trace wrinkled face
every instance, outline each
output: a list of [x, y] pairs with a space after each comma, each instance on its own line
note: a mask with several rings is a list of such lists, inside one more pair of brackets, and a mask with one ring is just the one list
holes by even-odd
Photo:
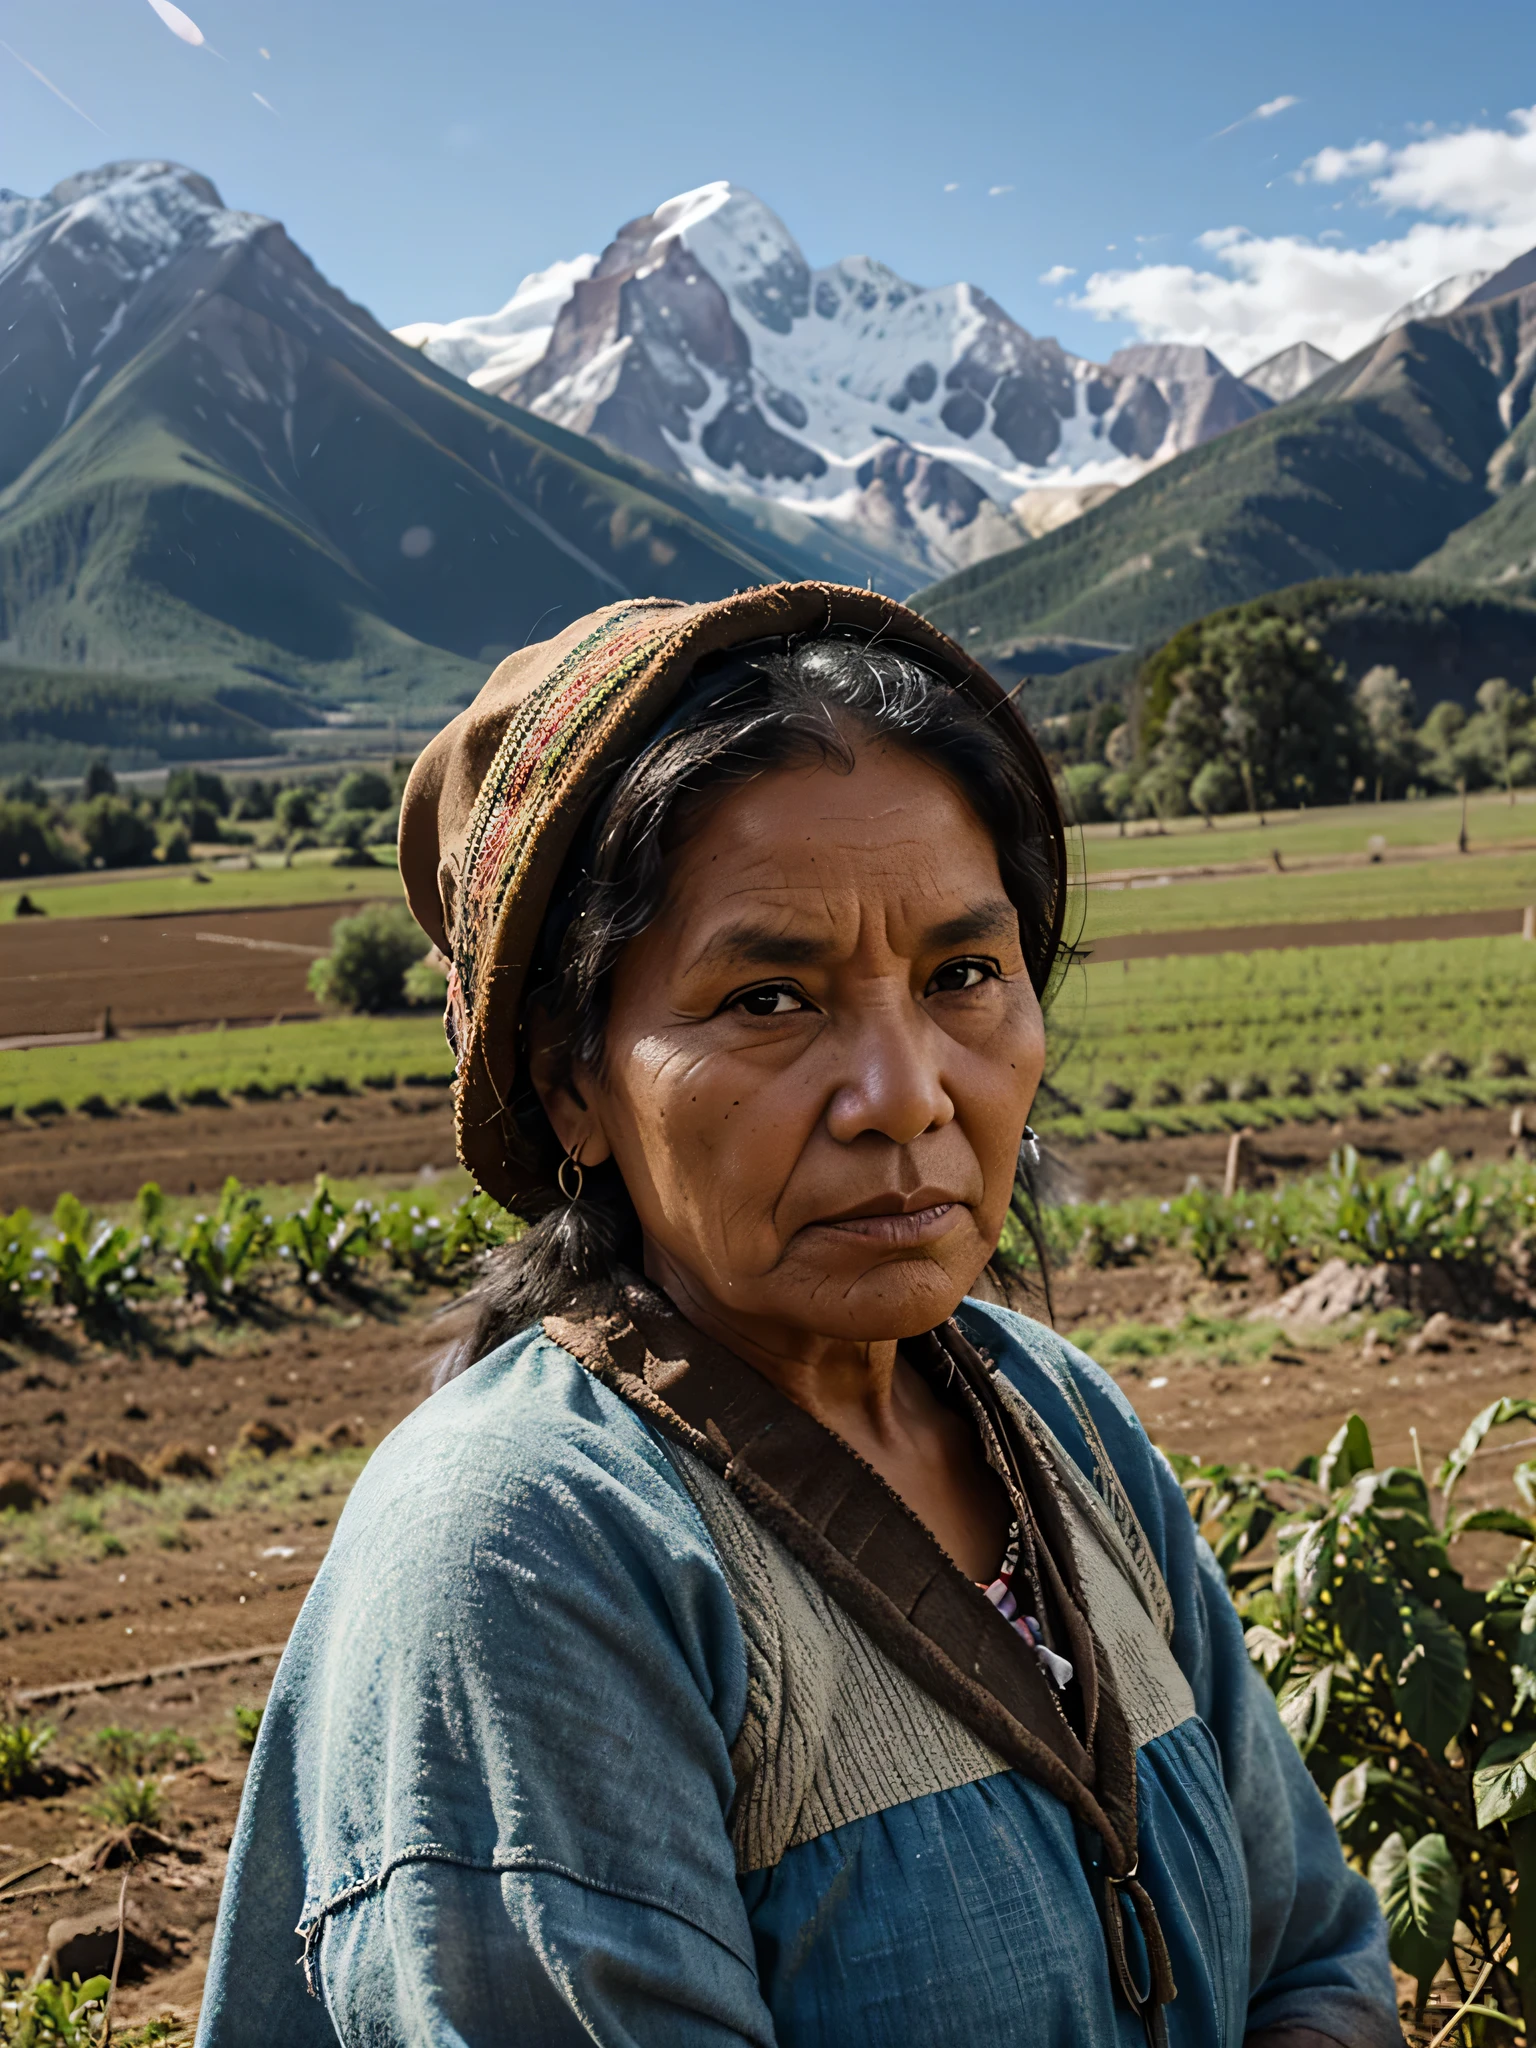
[[945, 775], [905, 750], [866, 742], [851, 774], [818, 765], [778, 770], [716, 799], [672, 858], [666, 909], [620, 958], [613, 989], [604, 1073], [576, 1071], [581, 1106], [563, 1093], [547, 1102], [561, 1140], [590, 1164], [613, 1154], [639, 1215], [653, 1278], [677, 1278], [732, 1320], [866, 1342], [917, 1335], [953, 1312], [993, 1252], [1005, 1216], [1022, 1132], [1044, 1065], [1043, 1025], [989, 833]]

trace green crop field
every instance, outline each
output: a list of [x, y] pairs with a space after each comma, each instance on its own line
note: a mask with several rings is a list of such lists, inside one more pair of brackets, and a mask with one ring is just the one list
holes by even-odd
[[283, 867], [279, 859], [260, 860], [253, 869], [227, 869], [209, 866], [170, 869], [151, 875], [136, 874], [118, 879], [102, 876], [55, 876], [5, 884], [0, 894], [0, 918], [8, 918], [23, 891], [51, 917], [155, 916], [176, 912], [208, 912], [302, 905], [356, 895], [362, 898], [394, 897], [401, 888], [391, 849], [383, 849], [387, 859], [370, 868], [337, 867], [334, 852], [327, 849], [314, 856], [299, 855], [292, 867]]
[[147, 1102], [162, 1095], [181, 1101], [208, 1090], [223, 1095], [294, 1089], [391, 1085], [398, 1079], [448, 1080], [453, 1067], [438, 1014], [418, 1016], [348, 1017], [246, 1029], [187, 1032], [67, 1047], [50, 1047], [0, 1054], [0, 1116], [56, 1104], [71, 1110], [98, 1096], [110, 1105]]
[[[1287, 859], [1366, 855], [1371, 838], [1383, 838], [1387, 849], [1438, 847], [1455, 854], [1461, 818], [1460, 798], [1443, 798], [1348, 806], [1270, 814], [1262, 828], [1251, 814], [1218, 818], [1209, 829], [1199, 817], [1172, 820], [1162, 829], [1143, 823], [1133, 825], [1123, 837], [1113, 824], [1083, 827], [1082, 836], [1088, 873], [1269, 860], [1275, 848]], [[1484, 791], [1468, 799], [1468, 843], [1474, 848], [1536, 842], [1536, 791], [1516, 791], [1513, 805], [1502, 794]]]
[[1313, 922], [1519, 908], [1536, 901], [1536, 852], [1420, 861], [1307, 874], [1271, 873], [1224, 879], [1179, 881], [1141, 886], [1095, 886], [1082, 891], [1085, 942], [1123, 934], [1305, 921]]
[[[1131, 1137], [1150, 1127], [1173, 1131], [1344, 1113], [1351, 1105], [1406, 1110], [1531, 1094], [1533, 1085], [1514, 1070], [1521, 1063], [1536, 1072], [1536, 947], [1514, 938], [1227, 954], [1092, 965], [1070, 971], [1050, 1016], [1051, 1084], [1081, 1115], [1042, 1105], [1044, 1123], [1066, 1136], [1101, 1127]], [[1465, 1076], [1413, 1071], [1434, 1054], [1449, 1054], [1466, 1068]], [[1332, 1085], [1337, 1069], [1353, 1067], [1365, 1084], [1359, 1093]], [[1223, 1083], [1232, 1099], [1192, 1100], [1202, 1082]], [[1130, 1103], [1109, 1108], [1105, 1089], [1125, 1091]], [[1157, 1104], [1158, 1085], [1178, 1091], [1179, 1102]]]

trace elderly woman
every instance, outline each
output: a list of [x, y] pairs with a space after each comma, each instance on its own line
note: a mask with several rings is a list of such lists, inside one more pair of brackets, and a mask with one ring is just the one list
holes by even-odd
[[448, 1381], [377, 1451], [352, 1496], [275, 1679], [232, 1853], [199, 2040], [210, 2048], [579, 2043], [935, 2048], [935, 2044], [1389, 2044], [1400, 2039], [1380, 1919], [1246, 1656], [1236, 1615], [1171, 1476], [1108, 1378], [1045, 1328], [978, 1296], [1015, 1196], [1045, 1054], [1042, 1009], [1061, 953], [1065, 838], [1041, 755], [991, 678], [925, 621], [876, 595], [812, 585], [752, 591], [716, 604], [623, 603], [509, 659], [417, 763], [401, 817], [401, 867], [413, 911], [448, 954], [460, 1153], [481, 1186], [532, 1224], [482, 1284]]

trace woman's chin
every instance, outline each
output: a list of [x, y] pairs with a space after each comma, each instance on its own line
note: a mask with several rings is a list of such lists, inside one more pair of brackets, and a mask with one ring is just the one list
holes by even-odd
[[969, 1261], [962, 1267], [918, 1257], [884, 1261], [838, 1285], [819, 1287], [808, 1295], [802, 1320], [819, 1334], [870, 1343], [900, 1341], [931, 1330], [951, 1316], [979, 1279], [986, 1260], [978, 1255], [973, 1266]]

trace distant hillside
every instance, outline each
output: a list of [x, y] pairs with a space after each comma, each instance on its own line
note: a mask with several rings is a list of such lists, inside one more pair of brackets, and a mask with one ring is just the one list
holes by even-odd
[[1301, 396], [1173, 460], [1063, 529], [930, 587], [915, 600], [921, 609], [976, 650], [1001, 650], [1023, 638], [1050, 635], [1150, 644], [1206, 613], [1297, 582], [1423, 568], [1437, 580], [1515, 583], [1528, 572], [1536, 514], [1516, 490], [1531, 443], [1529, 362], [1536, 345], [1536, 286], [1501, 299], [1404, 326], [1315, 382]]
[[504, 651], [631, 592], [704, 598], [766, 580], [819, 573], [864, 582], [865, 557], [773, 509], [752, 517], [494, 398], [476, 392], [397, 341], [326, 282], [276, 223], [226, 209], [208, 181], [175, 165], [117, 164], [66, 182], [41, 201], [0, 197], [0, 678], [67, 672], [184, 685], [229, 706], [231, 691], [263, 678], [310, 702], [372, 701], [429, 717], [465, 700]]
[[[1319, 580], [1295, 585], [1213, 616], [1272, 614], [1306, 624], [1332, 658], [1343, 663], [1350, 686], [1376, 665], [1392, 666], [1413, 684], [1419, 718], [1447, 698], [1472, 709], [1479, 684], [1497, 675], [1526, 686], [1536, 674], [1536, 598], [1440, 583], [1418, 575], [1405, 576]], [[993, 660], [992, 669], [1019, 686], [1019, 702], [1034, 722], [1116, 700], [1129, 709], [1140, 672], [1167, 640], [1083, 664], [1060, 674], [1033, 675]]]
[[249, 677], [214, 694], [192, 684], [63, 671], [0, 669], [0, 779], [24, 772], [57, 776], [77, 772], [103, 751], [122, 768], [147, 767], [162, 761], [224, 759], [269, 755], [275, 750], [272, 728], [303, 726], [320, 722], [301, 698], [276, 684]]

